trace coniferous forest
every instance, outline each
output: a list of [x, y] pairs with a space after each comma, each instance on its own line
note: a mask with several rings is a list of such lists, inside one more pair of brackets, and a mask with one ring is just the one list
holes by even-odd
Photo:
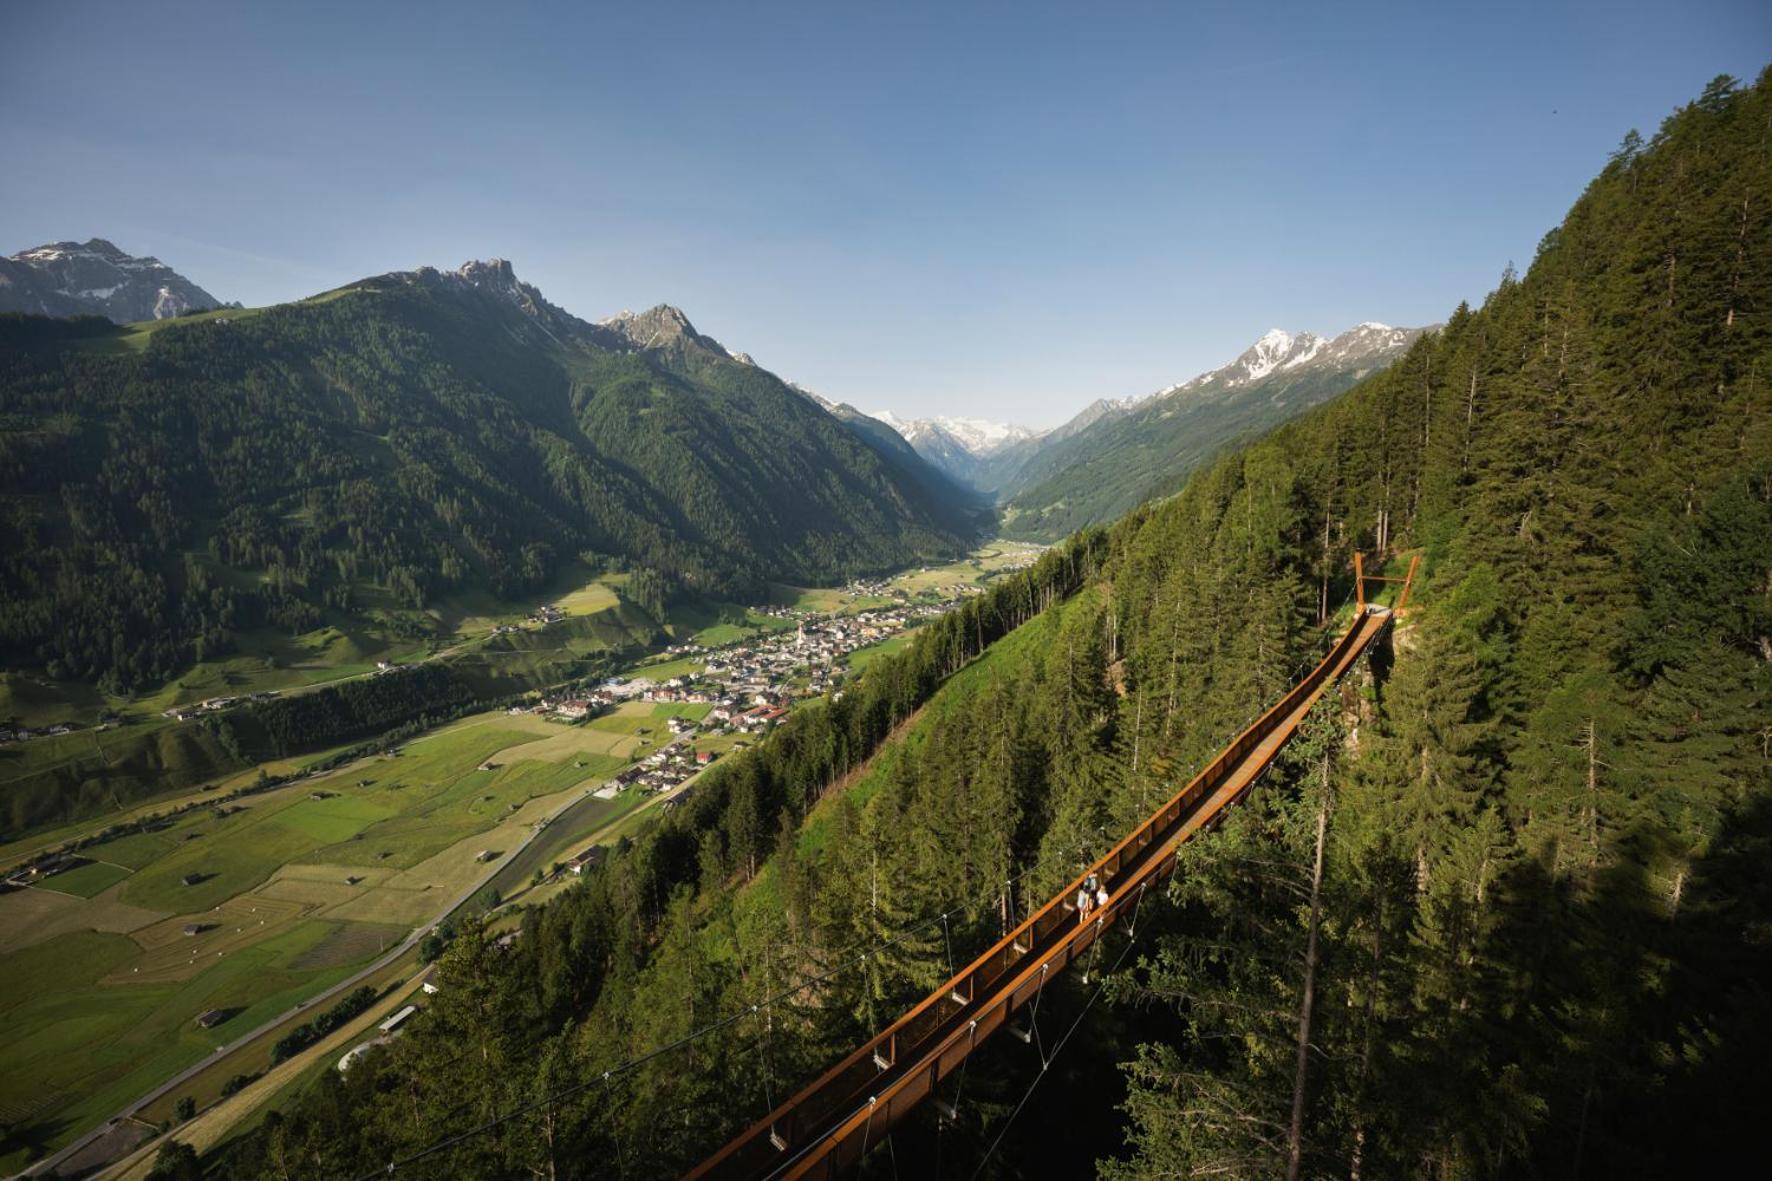
[[[619, 848], [502, 944], [469, 922], [440, 960], [438, 993], [407, 1034], [315, 1087], [211, 1158], [212, 1176], [351, 1178], [400, 1162], [403, 1176], [669, 1177], [694, 1164], [941, 981], [1163, 800], [1324, 650], [1347, 619], [1351, 563], [1423, 561], [1413, 603], [1383, 648], [1321, 705], [1282, 763], [1211, 837], [1185, 845], [1173, 883], [1086, 982], [1074, 971], [1041, 1004], [1042, 1050], [998, 1037], [970, 1063], [952, 1122], [925, 1109], [867, 1161], [869, 1176], [1462, 1177], [1709, 1175], [1754, 1146], [1772, 1055], [1772, 290], [1772, 73], [1747, 86], [1722, 77], [1647, 137], [1632, 131], [1529, 263], [1350, 393], [1196, 473], [1177, 494], [1076, 538], [871, 667], [839, 700], [798, 712], [766, 743], [707, 775], [690, 802]], [[64, 493], [69, 520], [101, 519], [104, 505]], [[76, 419], [55, 428], [59, 446], [97, 445]]]
[[233, 652], [240, 633], [267, 627], [289, 634], [370, 619], [420, 634], [432, 625], [423, 613], [448, 595], [480, 590], [505, 599], [536, 593], [571, 562], [631, 572], [651, 609], [679, 594], [760, 600], [769, 581], [828, 582], [957, 553], [982, 525], [977, 504], [925, 465], [850, 431], [770, 373], [732, 358], [667, 308], [675, 337], [653, 348], [560, 311], [498, 262], [382, 276], [301, 302], [255, 311], [227, 311], [130, 332], [100, 320], [0, 315], [0, 661], [121, 693], [159, 684], [195, 662]]

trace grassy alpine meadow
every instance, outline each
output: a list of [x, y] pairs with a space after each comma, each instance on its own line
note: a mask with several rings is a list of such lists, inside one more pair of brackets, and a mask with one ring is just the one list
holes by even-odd
[[150, 692], [132, 696], [110, 696], [80, 682], [54, 681], [18, 672], [0, 673], [0, 717], [10, 717], [29, 727], [68, 721], [89, 725], [107, 710], [143, 721], [156, 718], [168, 709], [222, 697], [236, 697], [264, 691], [285, 692], [374, 672], [380, 660], [404, 663], [423, 658], [434, 648], [434, 642], [400, 637], [369, 628], [344, 629], [328, 625], [294, 636], [268, 628], [245, 632], [235, 637], [235, 654], [216, 659], [198, 661]]
[[548, 589], [532, 597], [505, 602], [483, 589], [463, 591], [447, 597], [429, 613], [442, 629], [460, 638], [469, 638], [489, 632], [496, 627], [522, 623], [535, 611], [551, 606], [568, 617], [594, 615], [618, 605], [620, 589], [629, 581], [626, 574], [595, 571], [575, 561], [561, 571]]
[[[1046, 648], [1055, 642], [1065, 619], [1082, 614], [1093, 601], [1093, 592], [1084, 591], [1071, 601], [1058, 605], [991, 645], [978, 659], [955, 673], [907, 725], [901, 739], [884, 745], [869, 761], [857, 768], [844, 792], [830, 792], [809, 811], [799, 837], [801, 851], [813, 854], [824, 847], [839, 800], [847, 800], [860, 807], [890, 781], [906, 751], [917, 753], [950, 715], [962, 708], [964, 704], [994, 685], [1022, 680]], [[879, 650], [898, 641], [909, 641], [914, 631], [852, 654], [852, 659], [871, 655], [875, 660], [886, 654]]]
[[[811, 612], [839, 614], [892, 605], [901, 595], [913, 597], [949, 586], [984, 586], [1004, 572], [1025, 566], [1043, 552], [1046, 546], [1007, 539], [995, 539], [978, 545], [963, 557], [949, 563], [909, 568], [883, 581], [884, 595], [842, 587], [803, 587], [771, 583], [771, 600], [774, 604]], [[784, 621], [774, 620], [775, 627]]]
[[770, 584], [771, 601], [778, 605], [813, 612], [835, 613], [847, 608], [854, 602], [855, 596], [843, 588], [819, 588], [801, 587], [782, 584]]

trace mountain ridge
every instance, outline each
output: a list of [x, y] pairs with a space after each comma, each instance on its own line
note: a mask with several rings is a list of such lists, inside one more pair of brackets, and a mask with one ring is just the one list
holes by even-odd
[[17, 509], [0, 527], [0, 651], [7, 664], [128, 688], [170, 677], [197, 655], [228, 651], [242, 627], [308, 628], [330, 618], [358, 621], [373, 601], [425, 628], [424, 609], [451, 590], [484, 587], [502, 598], [533, 591], [573, 558], [650, 573], [662, 595], [759, 596], [769, 581], [824, 583], [959, 554], [981, 529], [976, 506], [956, 497], [921, 459], [854, 428], [762, 369], [736, 361], [675, 315], [597, 326], [557, 308], [500, 260], [377, 275], [298, 303], [100, 331], [82, 320], [0, 319], [0, 346], [18, 359], [0, 378], [9, 421], [0, 426], [0, 494]]
[[1277, 425], [1334, 396], [1401, 356], [1428, 328], [1403, 329], [1368, 321], [1329, 338], [1272, 328], [1227, 363], [1141, 398], [1117, 401], [1099, 400], [1033, 448], [1005, 450], [986, 474], [1004, 509], [1004, 533], [1013, 537], [1048, 540], [1085, 525], [1112, 520], [1147, 499], [1172, 491], [1193, 468], [1224, 446]]
[[0, 258], [0, 311], [54, 316], [99, 315], [118, 323], [164, 319], [223, 306], [220, 301], [153, 256], [131, 256], [106, 239], [95, 237], [84, 243], [59, 240]]
[[936, 468], [981, 492], [1008, 499], [1034, 481], [1055, 477], [1064, 465], [1042, 456], [1071, 453], [1061, 445], [1099, 425], [1163, 405], [1165, 415], [1188, 410], [1189, 398], [1221, 397], [1261, 382], [1330, 369], [1349, 371], [1354, 381], [1369, 371], [1362, 363], [1368, 358], [1393, 357], [1423, 330], [1398, 328], [1368, 320], [1331, 337], [1272, 328], [1226, 363], [1146, 395], [1095, 399], [1061, 425], [1043, 431], [974, 417], [938, 416], [905, 420], [887, 409], [871, 415], [892, 428]]

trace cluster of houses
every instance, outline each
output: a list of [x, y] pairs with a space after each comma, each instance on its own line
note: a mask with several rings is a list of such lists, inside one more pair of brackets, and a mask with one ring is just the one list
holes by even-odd
[[714, 761], [717, 756], [711, 751], [695, 751], [680, 739], [656, 750], [618, 774], [600, 790], [611, 796], [625, 787], [636, 786], [653, 793], [668, 792], [678, 787]]
[[598, 686], [587, 694], [565, 698], [548, 696], [531, 706], [513, 706], [507, 712], [513, 715], [528, 712], [572, 722], [580, 721], [620, 702], [638, 699], [651, 701], [659, 699], [649, 695], [654, 686], [652, 682], [643, 677], [627, 681], [613, 679]]
[[904, 599], [909, 598], [905, 590], [884, 579], [854, 579], [845, 587], [846, 592], [857, 597], [873, 597]]
[[[763, 609], [793, 619], [794, 626], [711, 649], [691, 643], [672, 646], [668, 656], [705, 658], [703, 671], [657, 681], [644, 677], [611, 679], [578, 696], [545, 699], [526, 709], [562, 721], [578, 721], [623, 702], [674, 703], [710, 706], [699, 723], [681, 716], [664, 719], [670, 739], [598, 789], [596, 794], [608, 799], [630, 785], [654, 792], [669, 792], [680, 787], [717, 757], [711, 751], [695, 751], [687, 741], [697, 735], [745, 735], [732, 743], [736, 750], [783, 720], [794, 700], [830, 692], [848, 671], [840, 662], [853, 652], [891, 638], [924, 619], [941, 614], [943, 605], [901, 603], [847, 615], [822, 616], [791, 608]], [[679, 806], [690, 794], [685, 789], [666, 802], [667, 807]], [[511, 713], [525, 712], [525, 707], [512, 707]]]
[[544, 627], [561, 621], [566, 618], [565, 612], [557, 606], [549, 604], [541, 607], [529, 613], [523, 622], [499, 625], [494, 628], [491, 634], [495, 636], [515, 633]]
[[795, 621], [794, 629], [773, 632], [710, 651], [700, 682], [715, 684], [718, 703], [726, 706], [757, 697], [817, 696], [829, 690], [842, 677], [841, 661], [855, 651], [883, 641], [924, 620], [944, 613], [947, 605], [902, 603], [844, 615], [822, 616], [786, 608], [771, 609], [772, 614], [784, 614]]
[[76, 723], [65, 722], [53, 724], [36, 730], [20, 726], [0, 726], [0, 745], [8, 744], [40, 737], [57, 736], [69, 733], [78, 727]]
[[983, 594], [986, 590], [983, 586], [973, 583], [953, 583], [935, 587], [936, 594], [951, 602], [967, 597]]
[[[904, 606], [847, 616], [820, 618], [799, 614], [795, 630], [776, 632], [710, 650], [693, 644], [674, 646], [672, 654], [706, 656], [706, 664], [699, 674], [675, 676], [659, 683], [644, 677], [609, 680], [580, 696], [540, 701], [529, 710], [569, 721], [579, 720], [626, 701], [710, 705], [705, 728], [723, 732], [763, 730], [783, 715], [791, 699], [819, 695], [829, 690], [844, 673], [838, 662], [855, 650], [886, 640], [919, 619], [940, 612], [934, 608]], [[680, 734], [691, 727], [682, 719], [669, 720]]]
[[[882, 642], [945, 610], [944, 603], [902, 603], [851, 614], [828, 616], [785, 607], [759, 608], [762, 613], [790, 618], [795, 625], [714, 648], [689, 643], [674, 645], [667, 651], [670, 657], [703, 657], [703, 671], [656, 681], [643, 676], [611, 679], [577, 695], [545, 698], [531, 706], [513, 706], [510, 713], [532, 712], [567, 722], [581, 721], [629, 700], [711, 706], [700, 726], [682, 717], [666, 720], [674, 737], [681, 738], [697, 730], [712, 734], [761, 734], [785, 716], [794, 699], [821, 695], [834, 690], [848, 672], [842, 661], [855, 651]], [[666, 790], [696, 770], [668, 747], [656, 751], [640, 765], [648, 786]], [[610, 786], [616, 790], [630, 780]]]
[[222, 712], [248, 702], [267, 700], [277, 695], [277, 690], [263, 690], [248, 695], [215, 697], [201, 702], [173, 707], [163, 711], [165, 716], [173, 720], [182, 722], [206, 714]]

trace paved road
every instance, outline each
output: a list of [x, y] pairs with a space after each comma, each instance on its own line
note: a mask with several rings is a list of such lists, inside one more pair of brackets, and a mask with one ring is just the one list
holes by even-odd
[[[488, 872], [449, 903], [446, 909], [430, 923], [411, 932], [406, 939], [355, 974], [216, 1049], [212, 1053], [160, 1085], [51, 1156], [30, 1166], [20, 1176], [31, 1176], [55, 1167], [110, 1131], [114, 1126], [182, 1085], [213, 1064], [220, 1057], [233, 1053], [258, 1037], [344, 993], [393, 962], [408, 951], [494, 879], [500, 869], [544, 833], [553, 820], [596, 788], [586, 788], [552, 810], [516, 847], [489, 863]], [[628, 814], [632, 815], [676, 793], [676, 789], [659, 795]], [[693, 739], [690, 731], [657, 748], [661, 751]]]

